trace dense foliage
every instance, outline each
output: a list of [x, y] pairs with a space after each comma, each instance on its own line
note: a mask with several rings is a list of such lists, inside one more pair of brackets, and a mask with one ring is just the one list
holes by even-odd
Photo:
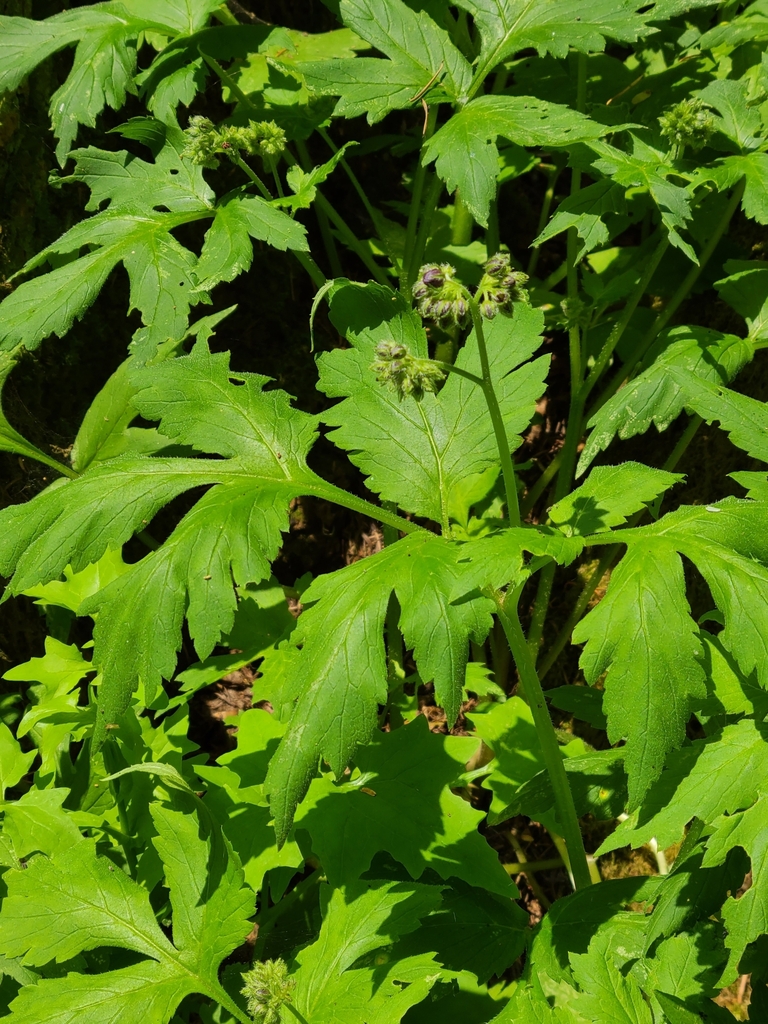
[[[131, 309], [141, 316], [126, 357], [95, 396], [69, 452], [36, 448], [0, 413], [0, 447], [58, 474], [39, 494], [0, 513], [0, 564], [9, 597], [27, 595], [49, 624], [44, 654], [5, 673], [29, 695], [22, 714], [0, 722], [2, 908], [0, 912], [0, 1002], [11, 1023], [299, 1021], [305, 1023], [679, 1024], [733, 1019], [714, 996], [751, 974], [751, 1019], [768, 1019], [768, 790], [768, 475], [768, 410], [729, 385], [768, 342], [768, 267], [755, 225], [768, 225], [768, 9], [765, 0], [325, 0], [341, 26], [316, 35], [271, 25], [211, 0], [107, 0], [39, 20], [0, 15], [0, 91], [14, 91], [52, 53], [74, 47], [73, 67], [50, 103], [61, 187], [88, 187], [87, 214], [18, 271], [0, 308], [0, 379], [54, 335], [61, 345], [113, 273], [128, 273]], [[303, 411], [265, 376], [239, 370], [237, 338], [223, 351], [230, 308], [192, 317], [252, 265], [254, 245], [289, 252], [316, 291], [305, 334], [327, 315], [340, 340], [315, 357], [322, 413]], [[281, 585], [272, 574], [295, 500], [310, 495], [381, 523], [379, 550], [337, 571]], [[548, 829], [572, 886], [532, 928], [511, 875], [483, 833], [520, 815]], [[233, 719], [236, 747], [215, 759], [188, 737], [190, 700], [228, 672], [254, 665], [253, 706]], [[680, 503], [678, 464], [703, 423], [718, 423], [734, 447], [734, 461], [693, 504]], [[542, 396], [564, 386], [569, 410], [558, 452], [534, 463], [511, 457], [542, 423]], [[524, 189], [545, 176], [538, 235], [529, 253], [505, 233]], [[655, 851], [659, 873], [602, 880], [596, 858], [625, 847]], [[366, 483], [348, 490], [319, 472], [313, 450], [321, 430]], [[712, 288], [732, 310], [728, 334], [681, 315]], [[325, 194], [331, 175], [368, 226], [364, 238]], [[127, 103], [133, 115], [84, 149], [74, 143]], [[581, 669], [553, 689], [551, 668], [575, 644]], [[374, 195], [354, 171], [372, 153], [382, 162]], [[444, 713], [440, 732], [418, 711], [427, 694]], [[567, 579], [566, 612], [550, 629], [553, 599]], [[77, 621], [93, 620], [92, 642], [70, 643]], [[278, 310], [291, 299], [278, 272], [270, 283]]]

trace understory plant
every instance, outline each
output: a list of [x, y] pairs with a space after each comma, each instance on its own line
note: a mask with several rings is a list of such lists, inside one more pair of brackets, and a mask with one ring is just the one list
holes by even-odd
[[[107, 0], [38, 20], [0, 15], [0, 91], [13, 92], [52, 53], [74, 47], [73, 66], [50, 102], [59, 173], [50, 184], [90, 194], [82, 218], [17, 271], [0, 306], [1, 382], [42, 345], [61, 347], [113, 274], [129, 277], [128, 309], [140, 318], [126, 355], [95, 396], [69, 449], [36, 447], [0, 413], [0, 449], [45, 467], [46, 483], [32, 498], [0, 511], [0, 563], [8, 601], [25, 594], [47, 619], [46, 650], [3, 676], [24, 698], [1, 706], [0, 1004], [11, 1024], [44, 1022], [443, 1024], [689, 1024], [732, 1020], [719, 991], [751, 976], [750, 1020], [768, 1020], [768, 474], [768, 408], [759, 398], [760, 350], [768, 346], [768, 268], [761, 233], [768, 222], [768, 7], [765, 0], [325, 0], [339, 27], [311, 34], [211, 0]], [[245, 371], [217, 287], [248, 277], [256, 246], [287, 252], [314, 296], [305, 309], [307, 345], [315, 344], [317, 405], [309, 413], [265, 375]], [[375, 553], [315, 578], [275, 568], [298, 500], [311, 498], [352, 511], [374, 525]], [[232, 750], [206, 751], [189, 735], [190, 705], [205, 688], [251, 665], [254, 706], [229, 719]], [[547, 831], [558, 857], [533, 865], [499, 856], [497, 841], [513, 819]], [[717, 424], [733, 447], [703, 482], [685, 479], [678, 467], [706, 424]], [[631, 847], [654, 861], [654, 873], [603, 878], [604, 855]], [[340, 487], [312, 451], [321, 433], [359, 486]], [[514, 226], [531, 194], [541, 206], [532, 244]], [[292, 300], [279, 262], [270, 283], [278, 310]], [[558, 900], [546, 900], [538, 884], [553, 870], [565, 881]], [[533, 923], [513, 878], [542, 895]], [[555, 439], [532, 456], [548, 419]], [[265, 352], [281, 341], [254, 328]]]

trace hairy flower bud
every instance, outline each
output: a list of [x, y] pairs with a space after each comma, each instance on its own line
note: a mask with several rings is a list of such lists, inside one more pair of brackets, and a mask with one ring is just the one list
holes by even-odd
[[477, 289], [476, 296], [481, 314], [485, 319], [493, 319], [499, 312], [510, 313], [515, 302], [528, 302], [528, 296], [524, 287], [528, 280], [528, 276], [512, 268], [509, 253], [499, 252], [487, 260], [484, 266], [484, 275]]
[[185, 131], [186, 144], [181, 153], [181, 157], [191, 159], [193, 163], [214, 169], [218, 167], [218, 161], [215, 154], [220, 151], [220, 142], [218, 130], [211, 120], [203, 116], [195, 115], [190, 118], [188, 127]]
[[417, 401], [422, 399], [427, 392], [435, 393], [445, 377], [445, 372], [430, 360], [412, 356], [404, 345], [393, 341], [382, 341], [375, 348], [376, 360], [370, 365], [376, 376], [377, 381], [388, 386], [397, 393], [400, 400], [413, 396]]
[[661, 134], [670, 139], [673, 144], [682, 148], [688, 146], [695, 151], [701, 149], [708, 141], [715, 127], [714, 117], [700, 99], [685, 99], [671, 107], [658, 119], [661, 126]]
[[280, 1024], [282, 1019], [281, 1010], [283, 1005], [292, 1001], [292, 993], [296, 981], [289, 977], [286, 963], [281, 959], [258, 962], [243, 977], [244, 985], [241, 991], [246, 998], [247, 1008], [251, 1017], [260, 1024]]
[[447, 264], [428, 264], [420, 268], [418, 279], [412, 289], [412, 294], [417, 303], [417, 308], [422, 318], [435, 320], [445, 327], [455, 324], [460, 324], [465, 320], [468, 310], [465, 288], [457, 278], [455, 268]]
[[189, 126], [185, 132], [187, 143], [181, 155], [203, 166], [214, 168], [218, 167], [217, 154], [224, 154], [232, 158], [243, 152], [252, 155], [259, 155], [268, 161], [279, 155], [285, 149], [286, 139], [284, 130], [271, 121], [260, 122], [250, 121], [247, 126], [228, 125], [216, 126], [207, 118], [196, 115], [190, 118]]

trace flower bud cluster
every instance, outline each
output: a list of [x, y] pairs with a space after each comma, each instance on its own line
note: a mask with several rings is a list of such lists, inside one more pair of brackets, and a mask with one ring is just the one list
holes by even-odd
[[695, 151], [701, 149], [708, 141], [715, 127], [715, 122], [711, 113], [698, 98], [684, 100], [671, 107], [658, 119], [661, 126], [661, 134], [669, 139], [675, 146], [682, 147], [688, 146]]
[[286, 139], [284, 130], [271, 121], [260, 122], [250, 121], [247, 126], [217, 126], [208, 118], [196, 115], [190, 118], [189, 127], [185, 130], [186, 144], [181, 156], [191, 159], [194, 163], [214, 169], [218, 166], [217, 155], [222, 154], [233, 156], [242, 151], [250, 155], [258, 155], [268, 161], [279, 155], [285, 149]]
[[[419, 277], [412, 290], [418, 311], [423, 318], [435, 320], [443, 329], [455, 324], [460, 326], [465, 322], [469, 309], [469, 292], [456, 276], [456, 270], [448, 264], [427, 264], [420, 269]], [[529, 276], [512, 268], [509, 254], [500, 251], [484, 263], [484, 274], [476, 291], [475, 297], [482, 315], [488, 319], [494, 318], [499, 312], [510, 313], [515, 302], [528, 302], [528, 297], [524, 287]]]
[[416, 357], [410, 354], [406, 346], [394, 341], [381, 341], [375, 349], [376, 359], [371, 366], [379, 383], [386, 384], [397, 393], [400, 400], [412, 396], [418, 401], [428, 392], [435, 393], [445, 377], [445, 372], [430, 360]]
[[289, 977], [286, 963], [281, 959], [258, 962], [243, 977], [244, 985], [241, 991], [246, 998], [247, 1008], [251, 1017], [260, 1024], [281, 1024], [281, 1009], [283, 1005], [292, 1001], [292, 992], [295, 986], [295, 980]]
[[500, 312], [511, 313], [513, 304], [517, 302], [528, 302], [528, 297], [524, 287], [529, 276], [512, 268], [509, 255], [503, 252], [499, 252], [484, 263], [484, 275], [480, 282], [475, 296], [482, 316], [491, 320]]
[[427, 264], [420, 269], [419, 277], [412, 289], [413, 296], [417, 303], [417, 310], [423, 318], [434, 320], [443, 327], [448, 327], [454, 324], [463, 325], [468, 313], [468, 306], [466, 289], [456, 277], [456, 270], [448, 264]]

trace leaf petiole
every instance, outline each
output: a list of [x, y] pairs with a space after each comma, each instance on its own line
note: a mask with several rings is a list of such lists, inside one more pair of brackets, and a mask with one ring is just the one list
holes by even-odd
[[517, 608], [511, 613], [507, 610], [506, 601], [499, 592], [494, 591], [489, 594], [496, 604], [498, 617], [504, 631], [517, 667], [523, 695], [529, 704], [540, 745], [542, 755], [553, 790], [557, 812], [569, 858], [575, 889], [581, 889], [593, 883], [573, 798], [559, 746], [531, 651], [523, 633]]

